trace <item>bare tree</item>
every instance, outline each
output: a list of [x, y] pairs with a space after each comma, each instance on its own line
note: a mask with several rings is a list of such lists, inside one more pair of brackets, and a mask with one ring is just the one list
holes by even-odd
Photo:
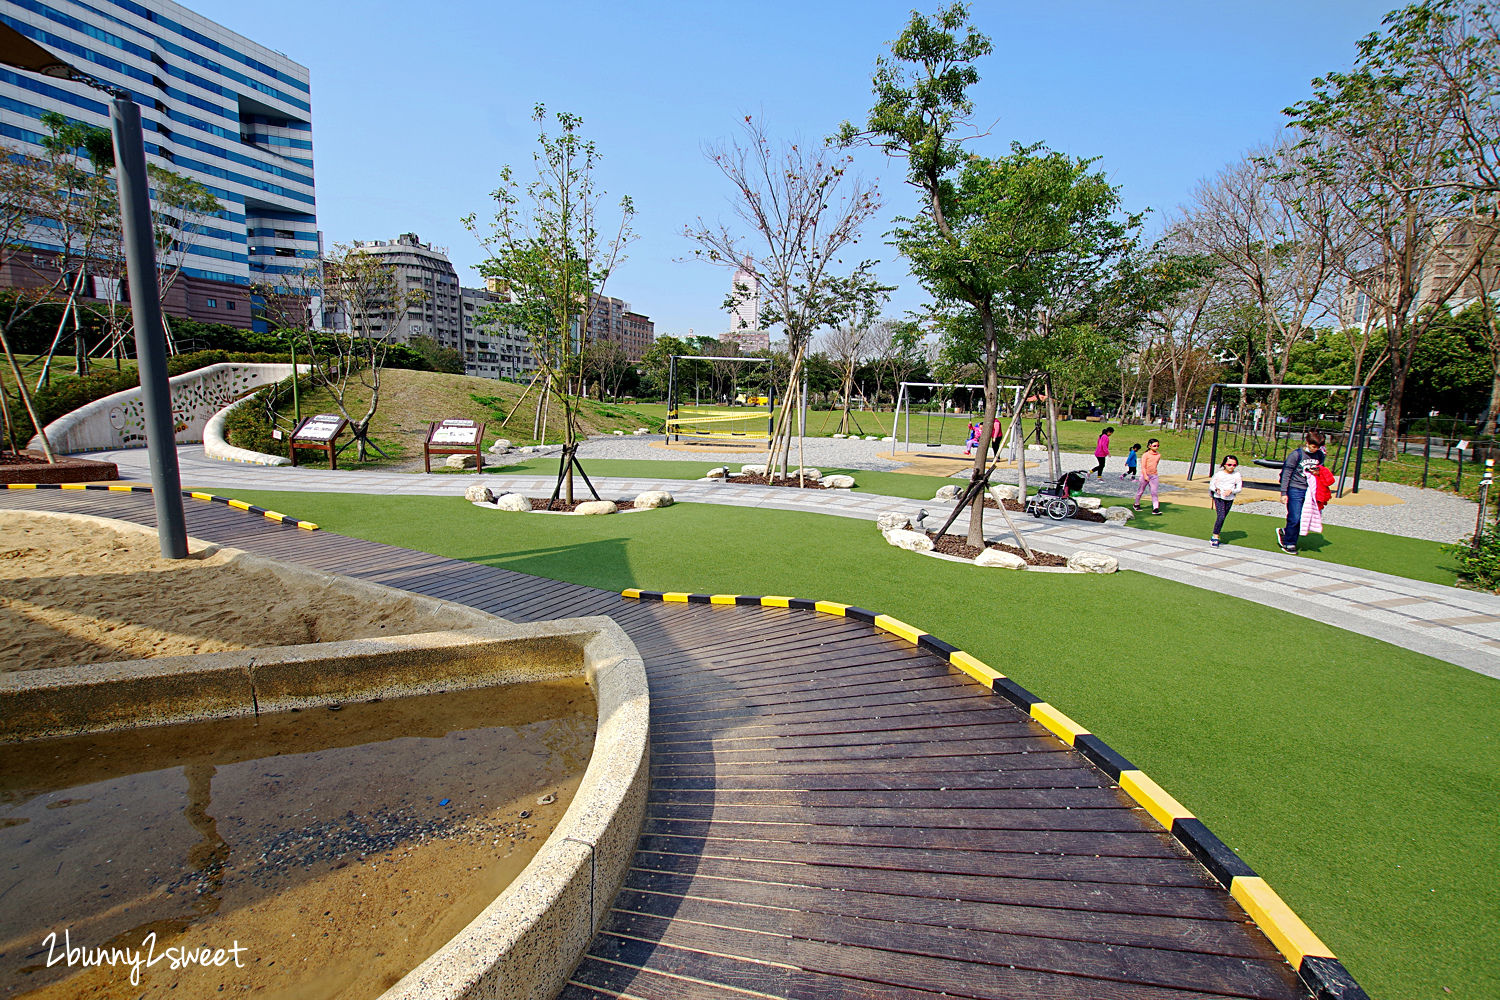
[[[790, 368], [770, 446], [769, 475], [785, 474], [789, 461], [795, 396], [810, 339], [817, 330], [844, 322], [861, 311], [871, 312], [878, 296], [887, 290], [874, 279], [872, 259], [843, 267], [841, 257], [858, 243], [863, 225], [881, 205], [875, 188], [849, 173], [850, 157], [838, 155], [822, 144], [773, 143], [762, 125], [748, 115], [743, 122], [744, 140], [710, 148], [707, 155], [733, 186], [736, 224], [708, 223], [701, 217], [683, 231], [696, 245], [693, 256], [730, 269], [743, 268], [757, 280], [763, 329], [780, 326], [786, 334]], [[738, 286], [725, 305], [732, 310], [743, 293]]]
[[858, 318], [835, 327], [824, 335], [821, 341], [821, 349], [830, 362], [835, 366], [839, 373], [841, 415], [837, 433], [849, 433], [851, 428], [850, 419], [851, 400], [854, 389], [854, 374], [859, 365], [872, 355], [881, 336], [889, 343], [889, 332], [881, 321]]

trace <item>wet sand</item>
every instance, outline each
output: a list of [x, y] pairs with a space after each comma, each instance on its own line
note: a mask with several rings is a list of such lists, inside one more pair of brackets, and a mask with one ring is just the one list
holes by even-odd
[[[587, 765], [596, 718], [592, 694], [581, 680], [514, 686], [275, 715], [7, 746], [0, 775], [0, 996], [33, 999], [246, 996], [303, 1000], [376, 997], [460, 930], [524, 868], [566, 809]], [[116, 945], [138, 951], [153, 930], [157, 956], [170, 947], [242, 948], [220, 968], [169, 969], [169, 959], [142, 970], [135, 985], [128, 964], [71, 971], [61, 962], [48, 970], [46, 935], [56, 931], [59, 956], [65, 927], [74, 947]]]

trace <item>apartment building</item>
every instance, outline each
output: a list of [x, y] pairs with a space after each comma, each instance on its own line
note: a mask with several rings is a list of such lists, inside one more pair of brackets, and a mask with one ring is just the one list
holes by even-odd
[[527, 335], [518, 328], [497, 322], [487, 315], [491, 307], [503, 300], [503, 293], [495, 279], [489, 279], [485, 288], [460, 287], [463, 327], [463, 351], [465, 374], [488, 378], [504, 378], [518, 380], [530, 377], [536, 368]]
[[445, 248], [422, 242], [416, 233], [406, 233], [390, 241], [355, 241], [352, 249], [375, 258], [394, 272], [396, 292], [404, 298], [404, 308], [393, 308], [368, 320], [367, 335], [388, 337], [392, 342], [406, 342], [415, 337], [429, 337], [445, 348], [464, 350], [460, 283]]
[[618, 344], [631, 362], [638, 362], [642, 359], [654, 340], [654, 324], [646, 315], [632, 311], [630, 304], [618, 298], [602, 296], [596, 296], [587, 322], [587, 339], [591, 342], [606, 342]]
[[[0, 21], [102, 82], [130, 94], [141, 109], [147, 161], [203, 184], [223, 208], [180, 244], [180, 274], [163, 299], [167, 314], [246, 327], [264, 323], [252, 319], [252, 285], [274, 285], [318, 260], [309, 70], [287, 56], [206, 19], [169, 0], [0, 0]], [[40, 118], [49, 111], [102, 129], [110, 127], [106, 95], [83, 84], [0, 68], [0, 144], [13, 153], [38, 154], [46, 129]], [[62, 250], [54, 227], [39, 226], [26, 236], [33, 253], [20, 255], [0, 273], [0, 285], [25, 288], [49, 283], [48, 266]], [[117, 298], [118, 279], [87, 282], [85, 298]]]
[[[1462, 273], [1468, 272], [1462, 283], [1446, 300], [1446, 308], [1453, 312], [1460, 311], [1483, 296], [1493, 297], [1500, 293], [1500, 240], [1492, 240], [1494, 222], [1484, 217], [1444, 220], [1433, 228], [1433, 251], [1427, 255], [1417, 279], [1417, 292], [1412, 306], [1415, 313], [1437, 304]], [[1382, 322], [1381, 303], [1390, 301], [1389, 278], [1376, 266], [1364, 270], [1341, 290], [1339, 306], [1339, 323], [1344, 327], [1370, 326]], [[1484, 258], [1471, 270], [1476, 253]]]

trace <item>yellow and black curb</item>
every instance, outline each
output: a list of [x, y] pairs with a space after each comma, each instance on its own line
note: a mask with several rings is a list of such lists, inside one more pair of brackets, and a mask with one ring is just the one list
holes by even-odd
[[[279, 523], [311, 531], [318, 530], [318, 525], [312, 522], [300, 520], [253, 504], [204, 492], [183, 490], [181, 496], [202, 501], [220, 503], [241, 510], [257, 514]], [[57, 484], [2, 484], [8, 490], [55, 490], [78, 491], [82, 490], [115, 492], [152, 493], [151, 487], [127, 484], [73, 483]]]
[[1198, 819], [1156, 783], [1107, 744], [1049, 704], [973, 656], [932, 635], [896, 619], [866, 609], [833, 602], [775, 596], [756, 596], [647, 591], [633, 588], [622, 591], [624, 598], [675, 603], [775, 607], [818, 612], [862, 621], [939, 656], [1018, 707], [1081, 754], [1113, 780], [1167, 830], [1224, 886], [1298, 973], [1317, 1000], [1369, 1000], [1367, 995], [1332, 952], [1253, 870]]

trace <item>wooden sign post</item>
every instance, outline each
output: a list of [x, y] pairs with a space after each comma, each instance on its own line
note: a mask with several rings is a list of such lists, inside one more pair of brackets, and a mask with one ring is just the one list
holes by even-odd
[[304, 419], [291, 434], [288, 444], [289, 456], [294, 467], [297, 463], [297, 449], [321, 450], [326, 453], [330, 469], [336, 469], [336, 451], [335, 444], [338, 437], [348, 426], [348, 421], [340, 415], [319, 414]]
[[426, 472], [431, 473], [431, 455], [436, 454], [473, 454], [476, 459], [476, 471], [483, 471], [483, 461], [481, 447], [485, 423], [464, 419], [447, 419], [430, 424], [424, 447], [424, 466]]

